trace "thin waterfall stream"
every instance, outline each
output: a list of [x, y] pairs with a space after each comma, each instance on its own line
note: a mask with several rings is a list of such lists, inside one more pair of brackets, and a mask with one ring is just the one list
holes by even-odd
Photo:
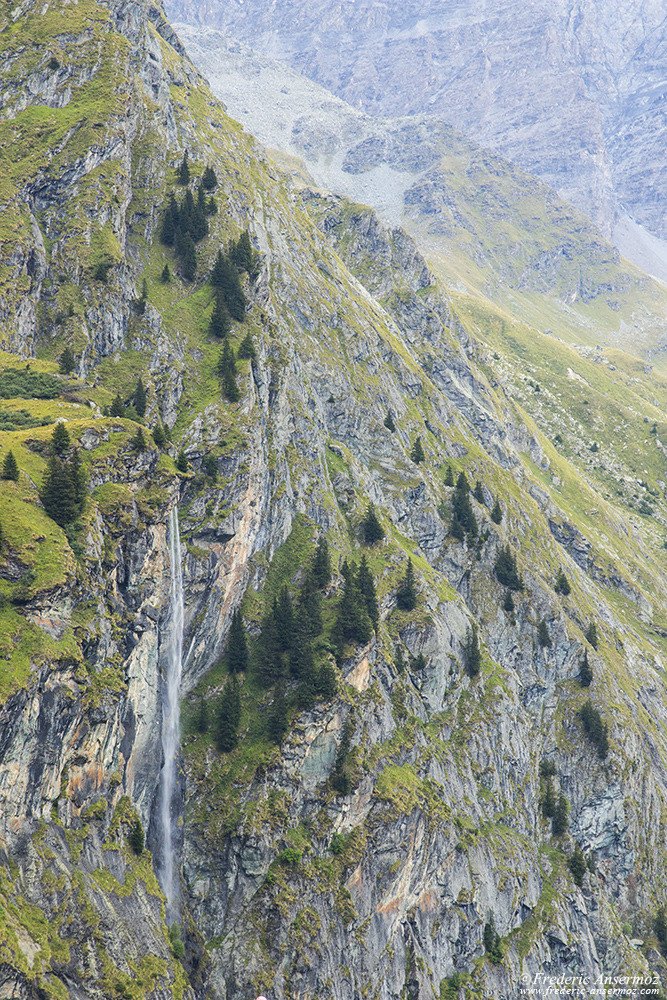
[[177, 780], [177, 765], [180, 737], [180, 715], [179, 694], [182, 671], [184, 608], [180, 536], [177, 507], [170, 511], [169, 528], [169, 541], [171, 572], [171, 603], [166, 656], [164, 661], [165, 669], [165, 680], [162, 713], [162, 730], [163, 766], [160, 776], [159, 819], [161, 838], [161, 862], [160, 866], [162, 888], [167, 898], [167, 921], [169, 925], [179, 917], [179, 881], [175, 863], [174, 830], [177, 818], [174, 814], [173, 801]]

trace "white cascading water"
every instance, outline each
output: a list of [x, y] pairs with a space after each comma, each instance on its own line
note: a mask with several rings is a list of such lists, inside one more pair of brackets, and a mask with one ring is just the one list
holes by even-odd
[[177, 920], [179, 912], [179, 882], [175, 868], [173, 827], [177, 818], [172, 815], [172, 803], [177, 777], [177, 762], [180, 738], [180, 715], [179, 694], [182, 670], [184, 608], [180, 537], [177, 508], [170, 511], [169, 536], [171, 571], [171, 613], [166, 656], [164, 662], [166, 672], [162, 713], [162, 742], [164, 761], [160, 777], [159, 817], [161, 830], [162, 854], [160, 867], [162, 888], [167, 898], [167, 919], [168, 925]]

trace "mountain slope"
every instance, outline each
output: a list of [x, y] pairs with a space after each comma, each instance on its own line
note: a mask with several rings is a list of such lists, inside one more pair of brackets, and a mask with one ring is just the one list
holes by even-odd
[[[581, 975], [662, 973], [653, 920], [667, 893], [664, 881], [665, 714], [664, 467], [661, 434], [667, 409], [663, 379], [620, 352], [583, 354], [462, 296], [458, 313], [407, 234], [385, 228], [368, 208], [293, 185], [213, 99], [153, 4], [78, 4], [75, 16], [55, 1], [4, 20], [4, 148], [13, 143], [2, 194], [3, 320], [1, 462], [13, 451], [20, 473], [0, 480], [3, 655], [0, 758], [2, 987], [20, 997], [238, 997], [268, 989], [276, 996], [514, 996], [521, 976], [574, 970]], [[174, 929], [153, 869], [162, 870], [158, 801], [163, 703], [172, 608], [169, 515], [178, 504], [185, 594], [182, 778], [173, 806], [182, 898]], [[222, 340], [211, 332], [214, 263], [248, 229], [252, 260], [235, 271], [247, 301]], [[165, 205], [194, 199], [207, 166], [216, 209], [196, 243], [194, 275], [185, 252], [165, 243]], [[74, 469], [76, 444], [90, 492], [66, 518], [47, 487], [59, 461]], [[327, 537], [333, 572], [310, 587], [308, 570], [321, 537]], [[607, 731], [609, 749], [587, 737], [580, 711], [590, 699]], [[349, 582], [364, 556], [376, 590], [378, 614]], [[549, 791], [569, 801], [565, 832], [554, 832], [544, 804]], [[596, 428], [612, 417], [632, 428], [632, 454]], [[362, 525], [372, 502], [385, 536], [367, 545]], [[480, 486], [465, 505], [446, 468]], [[238, 398], [225, 378], [225, 347], [236, 352]], [[602, 454], [594, 470], [578, 440], [596, 437]], [[289, 620], [290, 593], [294, 626], [269, 642], [281, 614]], [[609, 471], [629, 478], [623, 497], [610, 490]], [[589, 689], [578, 680], [585, 655], [594, 673]], [[70, 445], [53, 437], [56, 418], [66, 423]], [[230, 739], [230, 708], [238, 682], [238, 716]], [[230, 678], [233, 619], [239, 673]], [[513, 554], [523, 582], [501, 570]], [[249, 647], [249, 660], [239, 654], [238, 623]], [[591, 864], [577, 869], [575, 845]], [[411, 558], [416, 592], [406, 585]]]
[[172, 19], [221, 29], [230, 37], [251, 44], [260, 54], [280, 59], [361, 110], [378, 116], [428, 115], [455, 126], [469, 137], [538, 177], [589, 216], [608, 238], [624, 213], [664, 241], [664, 150], [659, 137], [665, 132], [664, 69], [666, 8], [662, 0], [628, 4], [532, 0], [529, 4], [506, 0], [490, 8], [486, 3], [358, 3], [341, 6], [324, 0], [309, 4], [264, 3], [259, 0], [233, 5], [211, 2], [191, 4], [171, 0], [167, 8]]

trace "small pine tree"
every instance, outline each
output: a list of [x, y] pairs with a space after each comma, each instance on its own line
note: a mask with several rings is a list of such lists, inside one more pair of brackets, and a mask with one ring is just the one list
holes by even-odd
[[497, 964], [501, 962], [503, 957], [500, 936], [496, 930], [493, 915], [491, 914], [489, 920], [484, 927], [483, 936], [483, 942], [486, 954], [489, 959], [492, 963]]
[[507, 612], [512, 614], [515, 610], [515, 605], [513, 599], [511, 590], [508, 589], [505, 594], [503, 605], [503, 609]]
[[50, 459], [43, 478], [40, 499], [49, 517], [62, 527], [75, 521], [79, 511], [79, 506], [77, 502], [77, 488], [74, 482], [68, 465], [54, 454]]
[[240, 693], [238, 682], [235, 674], [232, 674], [225, 684], [218, 712], [217, 729], [217, 744], [220, 751], [228, 752], [234, 749], [237, 744], [241, 712]]
[[277, 746], [281, 743], [288, 729], [288, 705], [285, 696], [284, 684], [278, 683], [274, 700], [270, 710], [267, 722], [267, 728], [269, 737]]
[[605, 759], [608, 753], [609, 748], [608, 737], [608, 728], [603, 722], [602, 718], [598, 710], [594, 708], [590, 700], [582, 706], [579, 713], [583, 723], [585, 731], [592, 743], [596, 746], [598, 754], [601, 759]]
[[171, 273], [168, 264], [165, 265], [161, 273], [161, 280], [163, 284], [168, 284], [171, 280]]
[[384, 538], [385, 532], [381, 525], [376, 513], [374, 505], [370, 503], [367, 508], [361, 523], [363, 534], [364, 543], [368, 545], [372, 545]]
[[222, 389], [224, 394], [230, 402], [237, 402], [240, 398], [240, 393], [236, 379], [236, 364], [233, 350], [226, 339], [217, 365], [217, 371], [222, 385]]
[[473, 496], [475, 500], [481, 504], [485, 504], [485, 500], [482, 485], [479, 479], [476, 482], [475, 488], [473, 492]]
[[217, 481], [218, 475], [217, 461], [214, 455], [210, 454], [204, 457], [202, 464], [203, 469], [206, 476], [210, 481], [215, 482]]
[[524, 585], [517, 568], [516, 559], [512, 553], [509, 545], [501, 548], [498, 553], [494, 565], [494, 572], [497, 579], [500, 583], [513, 591], [523, 591]]
[[10, 450], [5, 457], [2, 469], [2, 479], [17, 482], [19, 481], [19, 468], [13, 452]]
[[215, 296], [214, 305], [209, 325], [209, 330], [212, 335], [219, 339], [225, 338], [228, 334], [231, 327], [231, 320], [224, 304], [224, 300], [220, 290], [218, 290]]
[[74, 355], [69, 346], [66, 346], [59, 358], [59, 372], [62, 374], [69, 375], [74, 371], [76, 364]]
[[248, 665], [248, 647], [243, 620], [240, 610], [236, 609], [233, 613], [229, 633], [226, 655], [228, 667], [230, 674], [246, 672]]
[[394, 660], [394, 664], [396, 671], [400, 674], [404, 673], [405, 669], [405, 662], [401, 646], [398, 644], [396, 644], [395, 649]]
[[552, 834], [555, 836], [560, 836], [566, 832], [568, 827], [568, 804], [564, 795], [560, 793], [552, 821]]
[[146, 450], [147, 445], [143, 431], [143, 428], [139, 427], [130, 442], [132, 449], [138, 452], [142, 452]]
[[538, 626], [537, 639], [541, 648], [551, 648], [552, 643], [545, 618], [541, 618]]
[[83, 510], [85, 503], [87, 487], [87, 479], [85, 471], [82, 465], [78, 448], [75, 448], [68, 464], [67, 469], [74, 492], [74, 496], [77, 514], [81, 514]]
[[447, 469], [444, 480], [444, 485], [448, 487], [454, 487], [454, 481], [453, 472], [451, 467], [448, 463]]
[[186, 148], [181, 162], [176, 172], [177, 182], [181, 185], [188, 185], [190, 182], [190, 172], [188, 158], [188, 151]]
[[133, 401], [134, 407], [139, 417], [142, 418], [145, 416], [147, 399], [145, 389], [141, 377], [139, 377], [133, 397]]
[[598, 649], [598, 636], [596, 624], [593, 620], [589, 625], [586, 632], [585, 637], [592, 647], [596, 650]]
[[541, 805], [543, 816], [546, 818], [553, 818], [556, 813], [557, 805], [552, 782], [550, 776], [546, 782], [545, 794], [542, 800]]
[[354, 726], [350, 717], [348, 717], [343, 727], [340, 743], [336, 755], [333, 772], [330, 779], [330, 782], [333, 788], [338, 794], [345, 795], [349, 794], [351, 787], [351, 782], [349, 774], [346, 768], [347, 759], [350, 752], [351, 738], [354, 730]]
[[375, 630], [377, 631], [379, 623], [379, 610], [375, 586], [373, 578], [364, 555], [361, 560], [357, 573], [356, 584], [365, 602], [368, 615]]
[[117, 394], [112, 401], [109, 411], [109, 415], [112, 417], [124, 417], [126, 412], [125, 407], [119, 394]]
[[210, 191], [214, 190], [218, 182], [215, 171], [212, 167], [208, 166], [204, 169], [201, 180], [202, 187], [206, 191]]
[[129, 839], [130, 847], [137, 856], [140, 856], [143, 852], [145, 844], [145, 836], [143, 827], [140, 819], [137, 818], [132, 828]]
[[477, 625], [473, 623], [471, 627], [467, 630], [464, 646], [464, 653], [467, 671], [470, 677], [474, 678], [479, 674], [481, 663], [481, 653], [479, 645]]
[[248, 332], [240, 343], [237, 354], [239, 359], [246, 359], [254, 361], [257, 357], [256, 350], [250, 333]]
[[319, 538], [317, 547], [312, 561], [311, 572], [315, 583], [318, 588], [323, 588], [329, 584], [331, 577], [331, 567], [327, 541], [325, 536], [323, 535]]
[[396, 427], [391, 411], [388, 411], [384, 420], [384, 425], [389, 431], [393, 433], [396, 431]]
[[425, 461], [425, 455], [420, 436], [417, 437], [410, 452], [410, 458], [414, 463], [419, 464]]
[[498, 499], [496, 499], [491, 513], [491, 517], [492, 521], [496, 524], [500, 524], [502, 520], [503, 516], [503, 512]]
[[417, 590], [414, 573], [414, 568], [411, 559], [408, 557], [405, 576], [401, 581], [398, 588], [396, 596], [397, 605], [401, 610], [412, 611], [416, 607], [417, 601]]
[[175, 465], [177, 470], [182, 473], [187, 472], [189, 465], [187, 457], [182, 449], [180, 450], [177, 457]]
[[158, 448], [162, 448], [166, 442], [166, 436], [163, 427], [159, 424], [157, 424], [152, 433], [153, 439]]
[[256, 255], [250, 240], [248, 231], [246, 229], [239, 237], [237, 243], [231, 242], [229, 254], [230, 259], [235, 266], [240, 270], [252, 275], [256, 265]]
[[576, 885], [581, 888], [583, 885], [583, 881], [587, 868], [586, 858], [579, 844], [575, 844], [574, 850], [567, 863]]
[[555, 592], [566, 596], [571, 593], [571, 586], [567, 577], [561, 567], [558, 572], [554, 588]]
[[216, 215], [218, 211], [217, 204], [215, 198], [211, 197], [206, 201], [206, 214], [210, 216]]
[[51, 449], [53, 454], [60, 456], [64, 455], [70, 447], [70, 436], [65, 424], [60, 420], [54, 427], [51, 439]]
[[195, 244], [190, 234], [187, 232], [183, 238], [182, 252], [180, 254], [181, 268], [181, 272], [184, 278], [188, 281], [192, 281], [196, 275], [197, 265], [197, 260]]
[[587, 649], [585, 647], [584, 652], [584, 656], [580, 665], [579, 680], [582, 687], [588, 687], [591, 685], [593, 678], [593, 672], [589, 662]]

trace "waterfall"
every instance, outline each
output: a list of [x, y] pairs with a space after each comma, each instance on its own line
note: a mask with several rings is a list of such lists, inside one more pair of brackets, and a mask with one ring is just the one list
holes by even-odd
[[176, 788], [180, 727], [179, 691], [181, 683], [184, 609], [180, 537], [177, 508], [173, 508], [170, 513], [169, 537], [171, 572], [171, 603], [166, 654], [164, 661], [165, 677], [162, 712], [162, 741], [164, 764], [160, 775], [159, 822], [161, 837], [161, 855], [160, 868], [162, 888], [167, 898], [167, 924], [176, 921], [179, 914], [179, 881], [175, 865], [174, 831], [176, 818], [173, 814], [173, 799]]

